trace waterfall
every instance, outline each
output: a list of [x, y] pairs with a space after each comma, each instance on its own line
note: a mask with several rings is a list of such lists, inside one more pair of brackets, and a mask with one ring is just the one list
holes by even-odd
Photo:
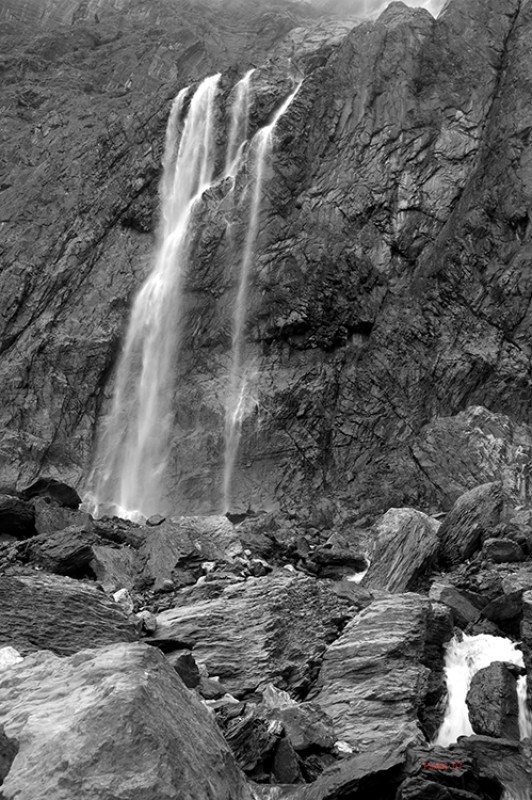
[[229, 130], [226, 154], [225, 168], [224, 173], [226, 177], [234, 177], [239, 167], [243, 148], [247, 140], [248, 134], [249, 115], [251, 94], [251, 76], [255, 70], [251, 68], [237, 84], [234, 91], [234, 99], [231, 111], [231, 120]]
[[[436, 745], [447, 746], [456, 741], [460, 735], [473, 735], [466, 703], [466, 698], [473, 675], [495, 661], [508, 662], [520, 667], [524, 667], [523, 656], [516, 644], [505, 638], [484, 634], [473, 636], [463, 635], [462, 639], [454, 638], [447, 647], [445, 662], [445, 671], [448, 695], [447, 706], [443, 722], [434, 741]], [[526, 676], [518, 679], [519, 728], [521, 739], [532, 735], [532, 722], [526, 699]]]
[[230, 509], [232, 477], [240, 440], [242, 424], [249, 405], [256, 406], [256, 402], [250, 395], [250, 387], [254, 379], [255, 369], [252, 364], [247, 364], [244, 357], [245, 335], [249, 281], [258, 227], [264, 172], [272, 153], [273, 145], [273, 133], [279, 120], [289, 107], [299, 90], [301, 82], [286, 99], [274, 115], [271, 122], [256, 133], [251, 143], [251, 151], [248, 162], [249, 166], [248, 190], [250, 197], [248, 221], [240, 267], [238, 290], [233, 315], [232, 350], [226, 401], [225, 426], [225, 449], [223, 491], [224, 513]]
[[180, 343], [180, 323], [183, 279], [187, 268], [188, 247], [195, 209], [202, 195], [213, 180], [215, 157], [214, 106], [220, 74], [205, 78], [194, 93], [183, 125], [178, 150], [175, 143], [188, 90], [182, 90], [176, 98], [168, 121], [161, 185], [161, 228], [152, 270], [135, 299], [118, 368], [111, 411], [101, 428], [94, 465], [84, 506], [96, 516], [106, 513], [136, 520], [162, 510], [165, 471], [172, 437], [172, 401]]

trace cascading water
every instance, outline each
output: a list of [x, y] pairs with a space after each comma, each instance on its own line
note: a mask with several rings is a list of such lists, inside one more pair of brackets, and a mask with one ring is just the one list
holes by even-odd
[[243, 147], [247, 140], [248, 134], [249, 115], [251, 95], [251, 76], [255, 70], [251, 68], [237, 84], [235, 88], [235, 97], [232, 105], [230, 125], [227, 144], [225, 168], [224, 172], [226, 177], [234, 177], [239, 168]]
[[[447, 707], [442, 725], [434, 741], [436, 745], [446, 746], [457, 741], [459, 736], [473, 734], [466, 703], [466, 698], [473, 675], [495, 661], [508, 662], [520, 667], [524, 667], [523, 656], [516, 644], [507, 639], [486, 634], [471, 636], [464, 634], [461, 640], [455, 637], [448, 645], [445, 660], [445, 668], [448, 696]], [[521, 676], [518, 680], [519, 727], [521, 738], [532, 736], [532, 719], [527, 705], [526, 678]]]
[[242, 425], [250, 400], [253, 407], [255, 403], [250, 396], [250, 386], [254, 380], [255, 366], [244, 359], [245, 333], [249, 280], [255, 247], [259, 218], [263, 181], [265, 168], [271, 156], [273, 147], [273, 133], [278, 122], [292, 102], [299, 90], [300, 82], [275, 114], [270, 124], [259, 130], [255, 135], [251, 143], [249, 160], [251, 164], [248, 190], [250, 194], [249, 217], [240, 267], [239, 282], [233, 319], [232, 355], [227, 392], [225, 422], [225, 450], [223, 492], [224, 511], [229, 511], [231, 499], [231, 485], [235, 462], [240, 440]]
[[171, 439], [172, 415], [171, 407], [179, 347], [179, 326], [183, 277], [186, 271], [190, 228], [198, 201], [213, 180], [215, 157], [214, 105], [220, 74], [204, 79], [192, 97], [176, 154], [176, 135], [188, 90], [181, 91], [175, 101], [168, 122], [161, 188], [161, 204], [162, 222], [159, 234], [160, 241], [152, 270], [135, 300], [118, 369], [111, 412], [102, 427], [85, 505], [96, 517], [106, 512], [135, 520], [161, 510], [164, 472], [168, 458]]

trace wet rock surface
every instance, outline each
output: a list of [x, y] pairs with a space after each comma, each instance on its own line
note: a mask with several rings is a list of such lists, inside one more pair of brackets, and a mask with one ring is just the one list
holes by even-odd
[[517, 691], [516, 678], [503, 662], [493, 662], [490, 666], [479, 671], [473, 676], [466, 700], [468, 707], [471, 724], [475, 733], [498, 738], [519, 740]]

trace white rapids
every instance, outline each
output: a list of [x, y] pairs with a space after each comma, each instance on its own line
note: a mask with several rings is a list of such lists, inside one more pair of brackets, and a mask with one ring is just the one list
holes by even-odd
[[[464, 634], [462, 639], [455, 638], [448, 644], [445, 660], [445, 671], [448, 695], [447, 706], [444, 719], [434, 741], [436, 745], [446, 746], [457, 741], [459, 736], [473, 734], [466, 703], [466, 697], [474, 674], [495, 661], [505, 661], [520, 667], [524, 666], [522, 652], [515, 643], [507, 639], [486, 634], [471, 636]], [[526, 676], [518, 678], [519, 728], [521, 738], [532, 737], [532, 718], [526, 702]]]

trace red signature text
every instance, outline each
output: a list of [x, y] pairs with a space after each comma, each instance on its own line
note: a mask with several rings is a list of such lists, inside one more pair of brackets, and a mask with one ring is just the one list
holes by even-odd
[[437, 762], [432, 762], [424, 761], [423, 764], [423, 768], [427, 770], [443, 771], [448, 770], [455, 769], [459, 769], [463, 767], [463, 762], [457, 761], [451, 763]]

